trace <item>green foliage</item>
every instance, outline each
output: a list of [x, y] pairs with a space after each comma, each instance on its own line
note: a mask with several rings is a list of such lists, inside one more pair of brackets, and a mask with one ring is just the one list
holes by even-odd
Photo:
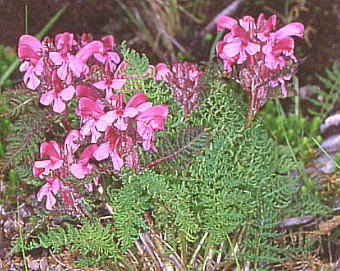
[[34, 179], [32, 167], [28, 164], [23, 164], [15, 167], [14, 169], [17, 173], [18, 177], [20, 181], [30, 185], [39, 186], [42, 184], [41, 181], [37, 181], [37, 180], [35, 177]]
[[318, 87], [313, 89], [317, 97], [308, 99], [310, 102], [316, 106], [317, 110], [309, 109], [310, 113], [315, 116], [324, 117], [324, 114], [328, 112], [332, 108], [334, 103], [340, 99], [340, 62], [334, 62], [332, 68], [325, 70], [328, 77], [323, 77], [319, 75], [317, 77], [324, 85], [325, 89], [320, 88]]
[[[200, 106], [190, 114], [186, 120], [182, 120], [181, 107], [173, 101], [170, 89], [161, 82], [156, 82], [149, 73], [149, 62], [145, 56], [127, 48], [122, 44], [122, 54], [126, 62], [123, 72], [129, 76], [123, 90], [129, 99], [136, 91], [144, 91], [153, 104], [167, 104], [170, 111], [165, 130], [157, 131], [158, 137], [156, 144], [159, 153], [146, 153], [140, 156], [139, 174], [125, 169], [113, 175], [111, 185], [98, 200], [88, 199], [82, 201], [82, 205], [88, 205], [86, 216], [91, 217], [80, 222], [62, 219], [62, 223], [45, 223], [37, 221], [28, 227], [33, 231], [24, 233], [26, 242], [31, 240], [26, 249], [48, 248], [57, 254], [68, 247], [77, 257], [78, 265], [104, 266], [108, 260], [115, 262], [122, 260], [126, 251], [133, 248], [142, 233], [151, 232], [164, 237], [167, 247], [184, 254], [194, 252], [192, 258], [202, 263], [210, 251], [221, 253], [223, 264], [234, 265], [236, 257], [231, 257], [233, 250], [242, 266], [249, 260], [253, 269], [269, 269], [271, 264], [291, 259], [296, 254], [301, 254], [304, 247], [298, 248], [292, 244], [284, 244], [280, 238], [283, 234], [277, 226], [286, 217], [309, 214], [322, 215], [328, 211], [317, 197], [313, 198], [300, 191], [294, 178], [290, 176], [290, 171], [296, 167], [287, 148], [274, 141], [267, 132], [262, 118], [258, 118], [247, 129], [245, 119], [246, 107], [243, 101], [243, 95], [235, 91], [233, 83], [215, 80], [207, 73], [205, 88], [200, 97]], [[38, 100], [32, 97], [32, 106], [37, 108], [25, 107], [29, 98], [23, 91], [18, 97], [8, 99], [14, 104], [5, 111], [14, 118], [14, 125], [5, 138], [5, 151], [1, 164], [4, 169], [14, 168], [15, 180], [22, 180], [29, 184], [36, 184], [32, 179], [31, 166], [39, 151], [39, 145], [46, 140], [48, 130], [55, 136], [63, 136], [59, 118], [46, 118], [46, 112], [33, 103]], [[319, 124], [318, 119], [307, 124], [299, 117], [290, 116], [283, 118], [271, 112], [271, 119], [265, 119], [265, 123], [284, 122], [276, 126], [275, 139], [288, 132], [288, 140], [295, 138], [289, 133], [289, 127], [298, 128], [302, 139], [292, 147], [311, 147], [303, 138], [315, 135]], [[100, 205], [111, 211], [106, 224], [99, 222], [96, 218]], [[104, 161], [93, 174], [101, 172], [106, 181], [112, 172]], [[71, 126], [79, 121], [75, 115], [71, 119]], [[69, 107], [75, 109], [76, 103], [71, 102]], [[227, 236], [232, 239], [232, 244], [226, 242]], [[191, 263], [183, 263], [187, 269]], [[170, 252], [164, 250], [164, 257]], [[147, 256], [141, 255], [142, 262]]]
[[5, 146], [5, 153], [1, 159], [0, 163], [2, 170], [6, 170], [10, 167], [16, 166], [22, 163], [28, 163], [32, 164], [34, 160], [36, 154], [39, 153], [39, 149], [40, 143], [45, 140], [45, 132], [50, 124], [46, 116], [46, 111], [38, 109], [32, 109], [31, 112], [20, 116], [15, 120], [13, 126], [4, 140]]
[[[297, 185], [287, 172], [295, 167], [286, 147], [280, 146], [270, 138], [260, 120], [253, 123], [251, 128], [246, 129], [244, 115], [245, 108], [240, 99], [223, 82], [217, 81], [211, 84], [211, 91], [204, 94], [201, 107], [190, 116], [190, 122], [194, 125], [210, 127], [212, 137], [204, 151], [195, 154], [190, 164], [185, 165], [185, 170], [181, 169], [168, 172], [157, 173], [145, 169], [135, 176], [130, 173], [121, 175], [121, 186], [109, 192], [117, 234], [122, 243], [127, 247], [132, 244], [138, 234], [145, 226], [141, 218], [144, 211], [152, 212], [153, 227], [167, 236], [167, 242], [176, 249], [183, 240], [196, 247], [205, 232], [209, 234], [209, 241], [205, 246], [206, 250], [217, 248], [226, 238], [226, 234], [240, 238], [237, 245], [241, 247], [238, 257], [242, 262], [251, 261], [255, 268], [261, 262], [271, 263], [285, 260], [291, 256], [289, 245], [282, 246], [278, 238], [283, 234], [274, 228], [292, 212], [301, 213], [293, 199], [298, 196]], [[312, 208], [316, 214], [324, 211], [322, 203], [318, 202]], [[170, 141], [179, 135], [168, 133]], [[228, 255], [231, 248], [227, 246], [223, 252]], [[230, 257], [226, 261], [233, 261]]]
[[266, 103], [266, 104], [260, 114], [263, 116], [265, 126], [277, 143], [284, 145], [287, 145], [287, 139], [294, 153], [294, 154], [303, 160], [307, 160], [312, 157], [316, 145], [312, 138], [313, 136], [319, 143], [323, 139], [320, 135], [319, 128], [321, 123], [321, 119], [318, 115], [308, 121], [300, 114], [292, 114], [294, 113], [285, 114], [279, 102], [275, 102], [271, 100]]
[[123, 183], [122, 187], [114, 189], [108, 189], [109, 201], [113, 211], [113, 216], [115, 231], [119, 243], [122, 249], [125, 250], [131, 247], [138, 238], [138, 233], [147, 228], [146, 222], [143, 219], [143, 213], [151, 207], [150, 203], [151, 197], [143, 192], [144, 191], [138, 187], [138, 183], [131, 179], [132, 175], [128, 173], [123, 175]]
[[134, 50], [126, 47], [126, 43], [124, 41], [121, 46], [121, 53], [124, 59], [124, 74], [128, 76], [142, 77], [146, 75], [148, 71], [149, 67], [149, 61], [146, 55], [145, 54], [141, 54]]
[[167, 170], [180, 169], [185, 170], [187, 164], [192, 162], [192, 158], [198, 153], [204, 150], [208, 146], [210, 139], [211, 135], [208, 130], [202, 127], [196, 127], [190, 128], [182, 128], [183, 130], [178, 132], [172, 139], [168, 136], [159, 137], [157, 141], [158, 152], [141, 152], [140, 158], [144, 165], [142, 167], [143, 169], [152, 167], [156, 170]]
[[0, 101], [0, 106], [4, 106], [4, 110], [1, 113], [1, 115], [9, 117], [13, 119], [18, 117], [24, 114], [29, 111], [32, 107], [38, 107], [39, 103], [40, 93], [36, 91], [29, 90], [24, 84], [18, 84], [13, 88], [9, 89], [3, 93], [3, 96]]
[[146, 55], [139, 53], [132, 49], [126, 47], [124, 42], [121, 47], [121, 53], [123, 57], [124, 61], [124, 66], [122, 72], [128, 77], [127, 81], [124, 85], [123, 89], [124, 93], [128, 96], [128, 98], [134, 95], [136, 91], [141, 91], [145, 93], [150, 101], [151, 101], [155, 104], [164, 104], [169, 102], [172, 100], [172, 96], [168, 94], [170, 94], [170, 88], [166, 86], [165, 82], [158, 82], [151, 77], [154, 75], [154, 68], [149, 65], [149, 61]]
[[79, 229], [73, 225], [65, 222], [65, 228], [58, 225], [53, 228], [49, 228], [46, 233], [38, 233], [38, 242], [34, 241], [33, 240], [27, 248], [28, 250], [41, 247], [46, 248], [51, 248], [53, 252], [58, 253], [67, 246], [70, 246], [71, 251], [80, 256], [79, 265], [99, 265], [103, 259], [109, 258], [115, 261], [120, 257], [118, 245], [115, 235], [111, 228], [111, 224], [102, 225], [96, 220], [84, 219], [82, 225]]

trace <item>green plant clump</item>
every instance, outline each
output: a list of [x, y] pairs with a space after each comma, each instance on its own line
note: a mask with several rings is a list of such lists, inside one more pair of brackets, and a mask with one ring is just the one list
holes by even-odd
[[[296, 167], [287, 148], [278, 144], [269, 135], [260, 117], [253, 122], [250, 128], [246, 128], [245, 114], [246, 110], [241, 95], [231, 88], [233, 84], [215, 80], [204, 82], [205, 87], [200, 96], [200, 106], [191, 113], [187, 119], [183, 121], [179, 105], [171, 100], [168, 87], [164, 90], [152, 78], [145, 76], [138, 79], [130, 78], [125, 86], [131, 91], [133, 87], [148, 94], [153, 90], [159, 94], [159, 98], [149, 98], [153, 102], [165, 102], [169, 108], [169, 118], [155, 145], [159, 150], [157, 154], [140, 156], [138, 170], [134, 171], [125, 169], [113, 176], [113, 181], [105, 192], [98, 206], [105, 206], [110, 212], [105, 224], [98, 222], [100, 216], [95, 212], [88, 213], [89, 219], [79, 221], [78, 227], [67, 222], [38, 233], [36, 238], [26, 233], [26, 244], [31, 240], [28, 249], [43, 247], [58, 252], [67, 247], [81, 255], [78, 260], [78, 264], [85, 265], [108, 266], [107, 260], [120, 263], [119, 268], [130, 259], [137, 271], [154, 266], [144, 258], [151, 256], [156, 267], [157, 257], [168, 264], [173, 263], [188, 270], [199, 269], [211, 270], [227, 266], [242, 269], [249, 263], [254, 270], [271, 270], [273, 265], [296, 257], [303, 258], [306, 247], [297, 247], [292, 243], [282, 241], [283, 231], [277, 226], [287, 217], [304, 215], [310, 211], [317, 215], [325, 214], [326, 210], [320, 202], [314, 203], [312, 210], [307, 209], [315, 199], [306, 197], [304, 201], [299, 200], [300, 192], [294, 178], [290, 176], [290, 171]], [[17, 129], [26, 133], [16, 132], [17, 141], [32, 145], [43, 140], [35, 137], [30, 129], [26, 131], [20, 123], [25, 120], [19, 116]], [[127, 62], [126, 72], [134, 70], [134, 64], [142, 65], [138, 69], [145, 71], [149, 63], [144, 57], [126, 50], [123, 58], [136, 60]], [[11, 165], [17, 166], [32, 159], [38, 150], [26, 146], [26, 154], [14, 159]], [[20, 148], [13, 143], [8, 155], [15, 154]], [[49, 128], [41, 124], [35, 129], [42, 129], [42, 135]], [[26, 178], [25, 168], [20, 168], [20, 174]], [[28, 118], [27, 122], [38, 124], [37, 120]], [[33, 116], [44, 112], [36, 111], [28, 115]], [[179, 254], [176, 261], [172, 260]], [[45, 119], [40, 117], [45, 125]], [[145, 250], [141, 249], [143, 243]]]

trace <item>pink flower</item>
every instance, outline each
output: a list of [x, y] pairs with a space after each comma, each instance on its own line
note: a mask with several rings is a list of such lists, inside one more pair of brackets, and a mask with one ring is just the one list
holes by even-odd
[[275, 33], [274, 38], [278, 41], [291, 36], [303, 37], [304, 33], [304, 26], [303, 24], [298, 22], [293, 22], [295, 23], [291, 23], [281, 28]]
[[287, 75], [278, 77], [277, 80], [272, 80], [270, 83], [271, 86], [273, 87], [277, 87], [279, 84], [280, 82], [282, 94], [285, 98], [286, 97], [288, 96], [287, 91], [285, 85], [285, 81], [290, 80], [291, 80], [292, 76], [293, 75], [289, 74]]
[[86, 175], [91, 173], [92, 169], [96, 167], [95, 165], [89, 163], [89, 160], [93, 157], [93, 153], [99, 148], [96, 144], [91, 144], [85, 148], [80, 156], [77, 160], [77, 163], [71, 165], [70, 170], [73, 175], [77, 178], [80, 179], [84, 179]]
[[40, 147], [40, 154], [42, 158], [45, 154], [51, 158], [48, 160], [36, 161], [34, 164], [33, 168], [33, 172], [35, 177], [43, 178], [43, 175], [49, 175], [51, 170], [52, 171], [60, 168], [63, 164], [63, 162], [59, 146], [57, 142], [53, 140], [50, 140], [50, 141], [42, 143]]
[[71, 48], [77, 44], [78, 43], [74, 40], [74, 36], [73, 34], [68, 32], [63, 32], [65, 33], [58, 34], [56, 35], [55, 40], [55, 45], [57, 50], [62, 51], [64, 53], [71, 50]]
[[297, 23], [292, 23], [285, 26], [280, 29], [275, 33], [272, 33], [270, 38], [267, 43], [263, 48], [263, 51], [266, 56], [265, 62], [267, 67], [271, 69], [278, 69], [276, 68], [282, 69], [285, 65], [287, 56], [294, 61], [297, 61], [293, 54], [294, 48], [294, 40], [289, 36], [295, 36], [302, 37], [304, 32], [304, 28], [303, 24], [295, 22]]
[[237, 20], [234, 19], [228, 16], [220, 16], [217, 21], [217, 30], [229, 29], [230, 30], [233, 26], [237, 24]]
[[41, 201], [44, 196], [46, 195], [46, 209], [51, 210], [52, 210], [54, 205], [55, 205], [56, 201], [55, 197], [52, 195], [55, 194], [59, 191], [60, 185], [60, 181], [58, 177], [50, 177], [48, 178], [47, 179], [47, 183], [41, 187], [37, 195], [37, 200], [40, 201]]
[[76, 142], [81, 140], [82, 138], [82, 136], [78, 130], [71, 130], [66, 137], [64, 145], [64, 153], [65, 153], [68, 164], [71, 164], [73, 160], [73, 155], [78, 149], [80, 145], [77, 143]]
[[25, 75], [24, 75], [23, 79], [27, 87], [34, 90], [39, 86], [40, 82], [39, 76], [41, 76], [43, 69], [43, 61], [41, 55], [42, 49], [42, 45], [40, 41], [34, 37], [29, 35], [22, 35], [19, 40], [18, 53], [19, 59], [24, 60], [24, 61], [19, 68], [21, 72], [26, 71]]
[[287, 93], [284, 81], [291, 79], [291, 73], [294, 72], [294, 66], [287, 65], [287, 61], [292, 62], [298, 61], [294, 55], [294, 40], [291, 36], [303, 37], [304, 25], [296, 22], [287, 25], [283, 27], [276, 32], [272, 32], [276, 26], [276, 15], [271, 15], [267, 21], [263, 14], [260, 14], [256, 24], [253, 17], [249, 16], [244, 16], [238, 21], [227, 16], [223, 16], [217, 20], [217, 30], [227, 29], [232, 30], [224, 36], [223, 40], [217, 43], [216, 48], [216, 53], [223, 61], [224, 68], [230, 75], [234, 79], [242, 86], [249, 96], [249, 103], [247, 117], [247, 128], [255, 114], [264, 104], [269, 94], [276, 93], [273, 88], [277, 87], [280, 83], [283, 96], [286, 97]]
[[40, 102], [41, 104], [45, 105], [49, 105], [53, 103], [53, 111], [58, 113], [62, 113], [66, 108], [65, 100], [66, 101], [67, 101], [71, 100], [74, 95], [75, 91], [75, 88], [71, 85], [65, 88], [62, 87], [61, 81], [57, 74], [56, 70], [54, 70], [52, 76], [52, 83], [54, 88], [51, 90], [41, 95]]
[[253, 55], [260, 51], [260, 45], [255, 43], [251, 42], [249, 37], [247, 33], [242, 27], [238, 25], [234, 25], [231, 30], [232, 35], [233, 39], [232, 39], [225, 44], [223, 48], [223, 53], [228, 57], [232, 57], [230, 58], [236, 57], [237, 61], [238, 64], [242, 64], [247, 59], [247, 55]]
[[158, 63], [155, 68], [155, 74], [154, 76], [155, 80], [165, 80], [163, 81], [167, 82], [167, 76], [171, 74], [171, 72], [167, 65], [164, 63]]
[[117, 45], [115, 45], [114, 37], [112, 35], [108, 35], [106, 36], [105, 36], [101, 39], [103, 44], [102, 50], [98, 53], [95, 53], [94, 56], [95, 59], [102, 63], [108, 63], [110, 72], [113, 72], [116, 68], [119, 62], [120, 62], [120, 58], [118, 54], [116, 52], [112, 52], [113, 48]]
[[88, 98], [83, 97], [79, 99], [78, 111], [82, 118], [80, 123], [83, 123], [82, 127], [80, 131], [81, 135], [86, 136], [92, 135], [91, 139], [91, 143], [96, 143], [101, 135], [98, 129], [98, 127], [103, 130], [112, 123], [109, 119], [108, 122], [103, 110], [103, 106], [98, 102]]
[[[146, 110], [146, 107], [149, 107], [153, 104], [145, 102], [147, 99], [144, 93], [138, 92], [134, 95], [124, 107], [123, 102], [123, 94], [121, 91], [116, 97], [114, 104], [116, 105], [116, 109], [108, 112], [103, 116], [103, 120], [107, 123], [114, 123], [114, 126], [119, 130], [123, 131], [127, 129], [128, 125], [128, 118], [133, 119], [132, 118], [136, 117], [140, 110]], [[102, 132], [107, 128], [106, 127], [99, 128]]]
[[268, 44], [263, 47], [263, 51], [265, 54], [265, 66], [272, 70], [278, 69], [282, 69], [285, 66], [287, 57], [291, 56], [291, 58], [295, 59], [296, 58], [292, 56], [293, 52], [294, 48], [294, 40], [291, 38], [287, 37], [287, 38], [282, 39], [277, 42], [273, 45]]
[[81, 74], [86, 72], [88, 68], [87, 67], [80, 58], [78, 58], [70, 53], [72, 46], [77, 44], [76, 43], [73, 38], [73, 34], [67, 32], [57, 35], [55, 41], [58, 52], [50, 52], [49, 57], [55, 65], [61, 66], [57, 69], [58, 75], [62, 80], [65, 80], [69, 73], [70, 69], [76, 77], [79, 77]]
[[93, 155], [96, 159], [100, 161], [106, 159], [106, 158], [111, 157], [112, 162], [113, 166], [114, 169], [119, 171], [123, 165], [123, 159], [119, 156], [118, 151], [118, 147], [120, 142], [120, 138], [118, 134], [116, 133], [112, 127], [108, 127], [108, 128], [105, 133], [105, 136], [106, 142], [100, 145], [97, 150], [93, 153]]
[[266, 20], [264, 15], [265, 14], [261, 13], [258, 18], [257, 23], [257, 27], [258, 31], [257, 36], [258, 39], [263, 42], [264, 42], [271, 38], [270, 37], [271, 32], [276, 26], [276, 15], [274, 14], [267, 19], [269, 20]]
[[69, 73], [69, 69], [72, 71], [74, 76], [79, 77], [82, 73], [86, 73], [87, 69], [86, 65], [78, 58], [74, 56], [69, 53], [63, 54], [59, 52], [50, 52], [49, 56], [50, 58], [54, 63], [56, 65], [60, 66], [58, 69], [58, 75], [62, 80], [66, 79]]
[[223, 69], [227, 71], [227, 72], [231, 72], [232, 70], [232, 65], [236, 62], [237, 58], [235, 57], [228, 57], [225, 53], [223, 49], [224, 49], [224, 47], [227, 43], [224, 41], [219, 41], [216, 46], [216, 50], [217, 56], [221, 58], [223, 61]]
[[153, 106], [139, 114], [136, 119], [137, 121], [137, 131], [142, 138], [142, 145], [145, 150], [150, 150], [150, 147], [153, 151], [158, 152], [154, 145], [154, 129], [164, 129], [164, 122], [167, 118], [168, 114], [168, 109], [166, 105], [157, 105]]
[[80, 98], [85, 97], [92, 99], [93, 101], [97, 101], [101, 98], [100, 97], [96, 91], [93, 86], [81, 84], [76, 86], [76, 97], [80, 99]]
[[[92, 41], [78, 51], [76, 55], [76, 58], [81, 59], [81, 61], [85, 64], [91, 56], [103, 50], [103, 46], [102, 42], [98, 41]], [[86, 69], [87, 71], [87, 68]]]
[[105, 78], [107, 79], [101, 80], [93, 84], [93, 86], [99, 89], [107, 91], [106, 92], [106, 94], [105, 99], [108, 100], [111, 98], [114, 92], [114, 90], [122, 89], [122, 88], [126, 81], [126, 79], [114, 79], [109, 76]]

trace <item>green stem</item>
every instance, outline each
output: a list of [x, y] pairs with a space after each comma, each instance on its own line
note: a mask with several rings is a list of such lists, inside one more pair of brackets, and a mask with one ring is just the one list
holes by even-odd
[[185, 235], [182, 231], [180, 234], [181, 242], [181, 260], [184, 266], [186, 266], [186, 262], [187, 254], [186, 252], [187, 248], [187, 241], [185, 237]]
[[222, 30], [218, 32], [216, 37], [210, 50], [209, 61], [210, 64], [211, 62], [214, 57], [216, 50], [216, 45], [221, 38], [225, 32], [225, 30]]
[[[309, 189], [313, 186], [313, 184], [309, 179], [306, 172], [301, 164], [301, 162], [297, 160], [296, 156], [294, 153], [290, 143], [282, 120], [281, 119], [280, 124], [282, 129], [286, 143], [294, 161], [298, 166], [300, 171], [302, 174], [304, 178], [304, 180], [306, 184]], [[276, 101], [276, 108], [278, 113], [282, 116], [284, 115], [284, 113], [280, 103], [279, 102], [277, 98]]]
[[241, 271], [241, 268], [239, 264], [237, 256], [234, 250], [234, 247], [229, 236], [227, 232], [226, 231], [226, 235], [228, 243], [232, 251], [233, 257], [234, 255], [235, 262], [237, 266], [237, 270]]
[[326, 156], [329, 160], [333, 162], [337, 169], [340, 169], [340, 164], [337, 163], [327, 152], [318, 142], [314, 137], [311, 137], [312, 139], [315, 143], [321, 150]]
[[20, 223], [20, 210], [19, 206], [18, 191], [18, 179], [17, 181], [17, 186], [16, 184], [17, 189], [16, 194], [17, 213], [17, 218], [18, 216], [17, 223], [20, 243], [22, 254], [25, 270], [26, 271], [28, 271], [28, 269], [25, 252], [25, 247], [22, 234], [22, 229]]
[[28, 32], [28, 9], [27, 0], [25, 2], [25, 33], [27, 36]]

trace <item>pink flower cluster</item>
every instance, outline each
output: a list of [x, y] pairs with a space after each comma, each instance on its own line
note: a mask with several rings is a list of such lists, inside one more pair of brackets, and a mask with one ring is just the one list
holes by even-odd
[[[112, 94], [104, 111], [104, 106], [95, 99], [93, 94], [86, 97], [81, 97], [79, 101], [78, 113], [81, 117], [82, 126], [80, 133], [84, 136], [91, 136], [91, 143], [97, 143], [104, 132], [104, 138], [100, 140], [102, 143], [94, 154], [94, 156], [98, 161], [111, 157], [114, 170], [120, 170], [123, 165], [125, 160], [126, 166], [131, 167], [136, 169], [138, 164], [138, 154], [137, 145], [141, 143], [145, 150], [150, 150], [157, 151], [154, 145], [154, 129], [164, 129], [164, 122], [167, 118], [168, 112], [167, 106], [163, 105], [159, 105], [153, 106], [151, 102], [148, 102], [147, 96], [142, 92], [137, 92], [125, 105], [123, 91], [116, 94]], [[80, 94], [84, 89], [94, 92], [94, 90], [80, 84], [77, 88]]]
[[[79, 147], [78, 141], [82, 140], [82, 137], [79, 131], [75, 130], [71, 130], [66, 137], [64, 146], [61, 148], [55, 140], [51, 140], [47, 142], [43, 142], [40, 147], [40, 153], [41, 157], [47, 156], [50, 158], [46, 160], [37, 161], [34, 163], [33, 170], [34, 176], [42, 179], [46, 179], [47, 183], [41, 187], [37, 195], [37, 198], [40, 202], [45, 195], [47, 197], [46, 204], [47, 209], [51, 211], [56, 202], [54, 195], [61, 189], [63, 192], [64, 197], [62, 197], [65, 203], [70, 206], [76, 206], [76, 202], [73, 201], [68, 188], [69, 188], [71, 180], [70, 175], [71, 174], [78, 179], [85, 179], [86, 175], [91, 174], [92, 170], [97, 167], [89, 162], [93, 155], [93, 154], [98, 148], [97, 144], [92, 144], [86, 147], [77, 160], [74, 156]], [[85, 185], [88, 191], [93, 191], [92, 183], [88, 181]], [[76, 184], [72, 183], [72, 187]]]
[[276, 88], [280, 83], [283, 96], [286, 97], [287, 93], [285, 86], [285, 80], [290, 80], [292, 72], [294, 72], [292, 63], [296, 63], [297, 59], [294, 55], [294, 40], [291, 36], [303, 37], [304, 32], [304, 28], [303, 24], [297, 22], [291, 23], [275, 31], [276, 23], [276, 15], [272, 15], [267, 20], [264, 15], [260, 14], [256, 22], [254, 18], [250, 16], [244, 16], [239, 21], [227, 16], [222, 16], [218, 19], [217, 26], [218, 30], [226, 29], [231, 31], [224, 36], [223, 40], [217, 43], [216, 48], [217, 56], [223, 60], [224, 70], [231, 74], [236, 72], [236, 76], [234, 76], [246, 91], [250, 97], [250, 107], [248, 112], [252, 117], [256, 113], [265, 102], [267, 97], [268, 92]]
[[[66, 32], [55, 36], [54, 44], [48, 36], [41, 42], [37, 39], [29, 35], [24, 35], [19, 38], [18, 55], [23, 62], [20, 67], [20, 71], [25, 71], [24, 81], [28, 88], [34, 90], [39, 87], [42, 94], [40, 101], [43, 105], [49, 105], [53, 103], [53, 112], [62, 113], [66, 108], [66, 102], [72, 99], [75, 93], [75, 88], [74, 83], [76, 79], [83, 79], [90, 75], [90, 71], [101, 64], [105, 66], [105, 73], [100, 80], [92, 82], [97, 88], [107, 91], [107, 99], [112, 93], [112, 89], [121, 89], [125, 82], [125, 79], [119, 78], [119, 69], [116, 69], [120, 61], [120, 57], [117, 53], [112, 51], [116, 46], [112, 35], [105, 36], [100, 40], [92, 41], [92, 37], [87, 34], [83, 34], [81, 42], [77, 43], [73, 34]], [[88, 62], [92, 63], [91, 68]]]
[[198, 98], [200, 94], [201, 89], [201, 85], [199, 81], [200, 76], [203, 75], [203, 71], [198, 71], [196, 65], [186, 62], [181, 62], [177, 61], [170, 69], [165, 63], [160, 63], [156, 65], [155, 70], [155, 80], [164, 80], [170, 86], [173, 91], [173, 95], [175, 100], [183, 107], [183, 111], [184, 119], [194, 110], [199, 106], [198, 102]]
[[[66, 131], [71, 129], [68, 123], [68, 107], [67, 102], [74, 98], [79, 100], [76, 113], [80, 118], [80, 130], [71, 130], [68, 134], [62, 149], [55, 140], [42, 143], [40, 151], [41, 156], [49, 156], [48, 160], [36, 161], [33, 168], [34, 176], [47, 181], [38, 192], [37, 199], [41, 200], [46, 195], [46, 208], [51, 210], [56, 202], [54, 195], [60, 191], [63, 202], [72, 207], [76, 207], [77, 184], [72, 183], [71, 175], [77, 179], [84, 180], [96, 166], [88, 162], [92, 157], [99, 161], [111, 158], [114, 170], [120, 170], [124, 166], [138, 169], [138, 145], [142, 146], [144, 150], [157, 151], [154, 142], [156, 129], [164, 129], [164, 123], [168, 115], [168, 109], [166, 105], [153, 105], [143, 92], [137, 92], [126, 102], [122, 90], [127, 80], [135, 78], [124, 74], [125, 65], [117, 53], [112, 50], [116, 47], [113, 36], [109, 35], [104, 37], [100, 40], [93, 41], [91, 35], [83, 34], [79, 43], [75, 40], [73, 34], [66, 32], [56, 36], [53, 42], [48, 36], [41, 42], [32, 36], [24, 35], [19, 39], [18, 55], [23, 62], [20, 67], [20, 71], [25, 71], [24, 80], [28, 88], [33, 90], [37, 89], [41, 92], [40, 103], [44, 105], [53, 105], [53, 111], [57, 113], [63, 113], [63, 124]], [[80, 141], [90, 144], [77, 159], [73, 157], [79, 146]], [[92, 192], [92, 183], [85, 183], [86, 188]], [[147, 73], [151, 73], [154, 67], [150, 67]], [[98, 176], [91, 180], [98, 181]]]

